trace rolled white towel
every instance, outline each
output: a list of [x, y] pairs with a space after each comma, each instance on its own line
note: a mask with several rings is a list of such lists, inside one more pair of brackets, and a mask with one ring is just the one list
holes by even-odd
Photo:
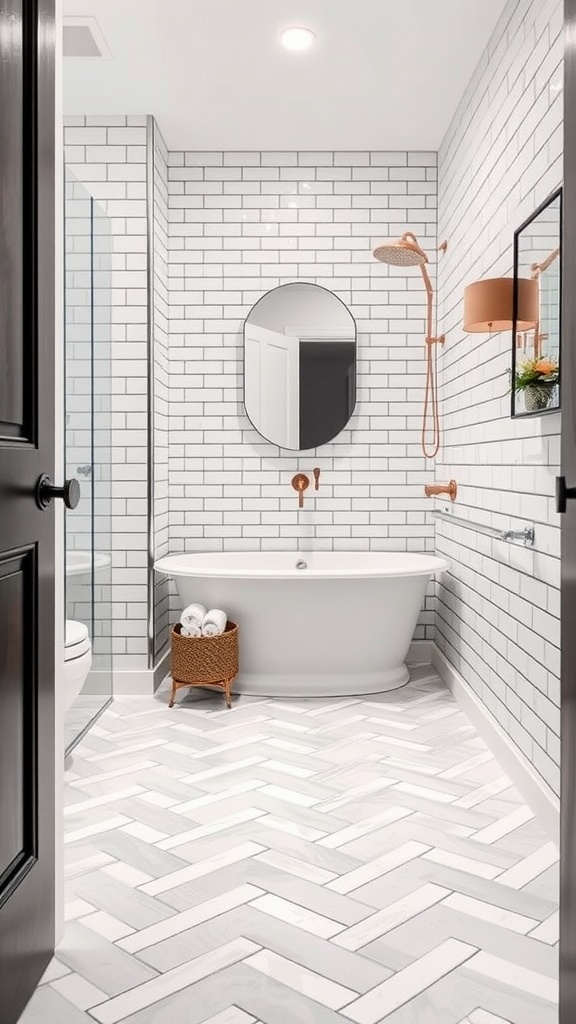
[[[207, 613], [207, 609], [202, 605], [198, 603], [191, 604], [182, 612], [180, 621], [183, 627], [188, 630], [197, 627], [201, 630], [203, 621]], [[194, 633], [193, 635], [202, 635]]]
[[212, 609], [206, 614], [202, 623], [202, 636], [215, 636], [224, 633], [227, 622], [227, 616], [225, 612], [219, 609]]
[[181, 626], [180, 635], [184, 637], [201, 637], [202, 633], [201, 626], [193, 625], [187, 627]]

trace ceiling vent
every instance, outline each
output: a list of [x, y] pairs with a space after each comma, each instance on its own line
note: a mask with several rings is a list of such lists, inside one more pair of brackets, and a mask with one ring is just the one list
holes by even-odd
[[83, 17], [63, 17], [63, 57], [69, 59], [110, 59], [112, 55], [95, 18], [87, 16]]

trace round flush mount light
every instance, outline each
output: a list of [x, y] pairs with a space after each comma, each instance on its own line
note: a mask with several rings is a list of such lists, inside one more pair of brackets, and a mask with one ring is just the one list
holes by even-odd
[[287, 50], [293, 52], [303, 52], [311, 48], [316, 41], [316, 35], [311, 29], [300, 26], [294, 26], [283, 30], [280, 36], [281, 45]]

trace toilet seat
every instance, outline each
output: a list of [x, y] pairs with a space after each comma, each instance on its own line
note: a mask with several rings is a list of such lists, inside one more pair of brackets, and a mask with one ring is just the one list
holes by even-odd
[[91, 645], [87, 626], [83, 623], [72, 620], [66, 620], [65, 641], [65, 662], [72, 661], [82, 657], [91, 651]]

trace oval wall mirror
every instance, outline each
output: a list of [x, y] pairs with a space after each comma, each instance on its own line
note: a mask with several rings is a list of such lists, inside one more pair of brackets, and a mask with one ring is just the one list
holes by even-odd
[[314, 284], [297, 282], [278, 287], [265, 294], [253, 307], [244, 324], [244, 402], [247, 415], [256, 429], [265, 439], [285, 449], [308, 450], [332, 441], [347, 425], [356, 405], [356, 323], [347, 306], [329, 290]]

